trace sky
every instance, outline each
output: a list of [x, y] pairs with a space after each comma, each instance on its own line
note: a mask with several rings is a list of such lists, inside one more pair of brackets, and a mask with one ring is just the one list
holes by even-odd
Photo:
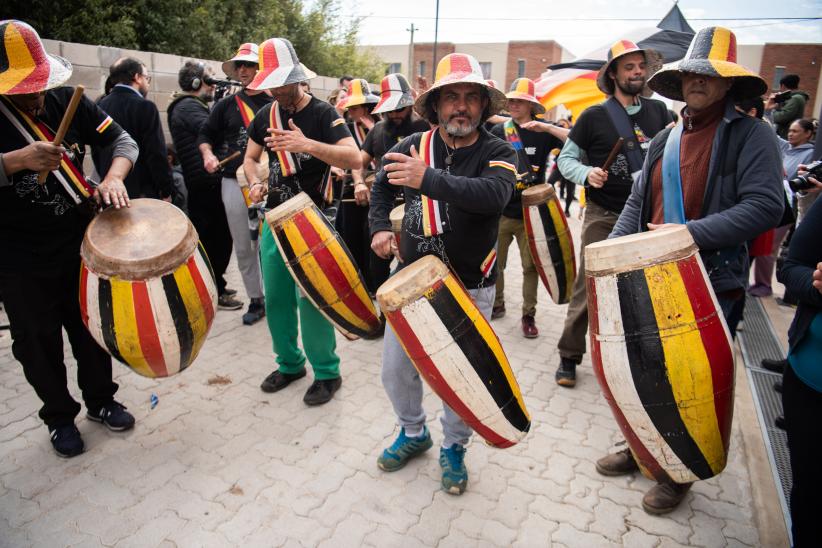
[[[506, 42], [512, 40], [538, 40], [553, 39], [577, 56], [614, 41], [624, 32], [641, 27], [654, 27], [673, 5], [671, 0], [542, 0], [440, 0], [438, 40], [460, 43]], [[678, 5], [694, 29], [717, 25], [725, 26], [734, 31], [740, 44], [782, 43], [789, 42], [822, 43], [822, 19], [806, 21], [785, 21], [781, 18], [822, 17], [822, 0], [681, 0]], [[359, 36], [361, 44], [403, 44], [409, 42], [411, 23], [415, 26], [415, 42], [432, 42], [434, 38], [436, 0], [414, 0], [402, 2], [381, 0], [349, 0], [340, 16], [347, 18], [362, 17]]]

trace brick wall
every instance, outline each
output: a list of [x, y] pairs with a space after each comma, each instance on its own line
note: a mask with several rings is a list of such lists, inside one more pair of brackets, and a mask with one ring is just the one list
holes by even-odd
[[415, 43], [413, 57], [412, 74], [416, 77], [419, 73], [419, 63], [424, 60], [426, 63], [426, 75], [430, 84], [434, 82], [433, 76], [436, 65], [441, 59], [447, 55], [455, 52], [455, 45], [450, 42], [439, 42], [437, 45], [437, 58], [435, 63], [433, 60], [433, 43]]
[[820, 85], [820, 73], [822, 65], [822, 44], [775, 44], [769, 43], [764, 46], [760, 70], [760, 74], [771, 87], [773, 83], [775, 66], [785, 66], [784, 74], [798, 74], [800, 78], [799, 88], [810, 95], [810, 99], [806, 103], [804, 117], [816, 117], [819, 113], [814, 109], [817, 99], [817, 91]]
[[525, 71], [524, 76], [533, 79], [538, 78], [545, 70], [548, 65], [561, 62], [562, 52], [562, 47], [554, 41], [509, 41], [508, 50], [507, 65], [505, 82], [499, 82], [505, 89], [509, 89], [510, 85], [518, 76], [518, 60], [525, 60]]

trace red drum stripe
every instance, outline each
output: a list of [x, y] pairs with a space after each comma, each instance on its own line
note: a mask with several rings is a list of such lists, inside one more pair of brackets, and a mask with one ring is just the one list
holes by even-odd
[[192, 255], [186, 263], [199, 296], [206, 318], [206, 325], [210, 326], [215, 314], [211, 297], [196, 263], [194, 255]]
[[88, 271], [84, 264], [81, 264], [79, 295], [79, 302], [81, 314], [81, 318], [85, 326], [88, 328], [89, 323], [87, 295]]
[[587, 287], [589, 328], [591, 348], [592, 366], [605, 398], [608, 403], [623, 434], [626, 438], [630, 447], [637, 452], [637, 456], [654, 478], [661, 478], [666, 476], [667, 474], [646, 448], [633, 430], [619, 407], [615, 402], [614, 397], [606, 381], [606, 377], [602, 368], [602, 360], [600, 346], [595, 335], [599, 333], [598, 318], [598, 304], [595, 277], [587, 277], [586, 282]]
[[136, 323], [142, 355], [156, 377], [161, 377], [169, 376], [158, 332], [153, 313], [151, 301], [145, 281], [135, 281], [131, 283]]
[[511, 447], [516, 443], [501, 436], [496, 432], [483, 424], [462, 401], [459, 397], [442, 379], [435, 364], [431, 359], [400, 311], [392, 311], [385, 314], [391, 326], [418, 372], [424, 377], [434, 392], [442, 399], [449, 402], [453, 410], [472, 428], [486, 440], [496, 447], [503, 448]]
[[718, 310], [708, 288], [696, 255], [684, 260], [678, 261], [677, 265], [692, 306], [700, 335], [711, 365], [711, 371], [714, 393], [714, 402], [717, 419], [725, 451], [728, 452], [733, 414], [734, 367], [732, 351], [720, 315], [722, 311]]

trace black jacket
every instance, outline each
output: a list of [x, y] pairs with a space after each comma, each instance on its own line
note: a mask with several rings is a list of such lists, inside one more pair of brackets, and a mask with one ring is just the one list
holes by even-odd
[[169, 128], [183, 172], [184, 177], [187, 188], [191, 191], [193, 186], [206, 185], [219, 185], [221, 176], [217, 174], [210, 174], [205, 170], [202, 157], [197, 144], [198, 136], [202, 127], [208, 119], [209, 111], [207, 104], [198, 98], [190, 95], [181, 95], [173, 100], [167, 111]]
[[[110, 93], [99, 101], [98, 106], [108, 114], [137, 142], [139, 149], [138, 161], [124, 181], [130, 198], [140, 197], [163, 198], [172, 195], [173, 182], [171, 171], [167, 161], [165, 141], [157, 107], [153, 102], [142, 97], [130, 89], [115, 86]], [[97, 172], [101, 175], [107, 173], [111, 163], [111, 150], [95, 148], [92, 155]]]

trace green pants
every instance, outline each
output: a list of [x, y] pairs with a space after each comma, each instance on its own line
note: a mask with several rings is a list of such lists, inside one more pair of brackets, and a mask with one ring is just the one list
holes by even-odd
[[502, 216], [499, 223], [497, 257], [497, 272], [495, 306], [504, 306], [504, 288], [505, 284], [504, 273], [507, 263], [508, 250], [511, 243], [515, 238], [519, 248], [523, 272], [522, 295], [523, 300], [522, 309], [522, 315], [534, 316], [536, 311], [537, 299], [538, 273], [532, 259], [525, 231], [523, 219], [518, 219]]
[[[273, 349], [279, 369], [283, 373], [293, 374], [303, 371], [307, 357], [313, 369], [315, 379], [320, 380], [334, 379], [340, 377], [339, 364], [340, 360], [335, 351], [336, 341], [333, 326], [298, 289], [280, 254], [267, 223], [263, 223], [261, 246], [261, 264], [265, 290], [266, 316], [273, 343]], [[298, 316], [302, 334], [302, 342], [305, 353], [298, 347]]]

